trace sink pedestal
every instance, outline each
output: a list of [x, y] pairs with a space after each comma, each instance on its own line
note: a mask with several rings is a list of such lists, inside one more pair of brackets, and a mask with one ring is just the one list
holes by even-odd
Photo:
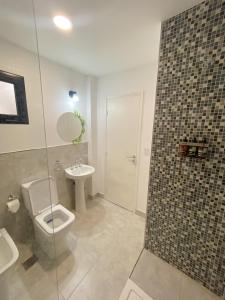
[[80, 213], [82, 213], [86, 211], [86, 204], [84, 188], [84, 180], [75, 180], [75, 210]]
[[86, 211], [86, 204], [84, 186], [86, 179], [91, 177], [95, 172], [95, 168], [91, 166], [83, 164], [79, 164], [81, 165], [76, 165], [65, 169], [65, 176], [70, 179], [74, 181], [75, 181], [75, 210], [80, 213], [82, 213]]

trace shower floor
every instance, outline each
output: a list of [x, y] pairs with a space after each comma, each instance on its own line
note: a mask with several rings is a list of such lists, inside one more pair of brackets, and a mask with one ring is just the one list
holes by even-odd
[[[148, 295], [154, 300], [223, 300], [218, 297], [202, 286], [199, 282], [195, 281], [183, 273], [148, 251], [144, 249], [141, 254], [131, 276], [130, 281], [135, 283], [140, 289]], [[143, 300], [145, 299], [143, 296]]]
[[[76, 214], [76, 219], [69, 236], [69, 243], [70, 251], [55, 262], [51, 263], [42, 252], [34, 243], [22, 244], [17, 245], [20, 253], [20, 257], [10, 282], [11, 286], [10, 291], [10, 300], [57, 300], [56, 270], [57, 270], [58, 286], [60, 300], [118, 300], [121, 293], [143, 247], [145, 222], [144, 218], [129, 212], [101, 198], [88, 201], [88, 209], [86, 213], [82, 214]], [[22, 263], [32, 256], [34, 251], [39, 260], [29, 268], [25, 270]], [[32, 252], [32, 248], [37, 249]]]

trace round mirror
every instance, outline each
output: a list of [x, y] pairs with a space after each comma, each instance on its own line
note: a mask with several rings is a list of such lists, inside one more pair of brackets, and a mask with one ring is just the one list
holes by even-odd
[[81, 142], [82, 137], [85, 131], [84, 128], [84, 121], [83, 119], [78, 112], [69, 112], [62, 114], [59, 118], [57, 122], [57, 131], [59, 135], [64, 141], [69, 142], [77, 143]]

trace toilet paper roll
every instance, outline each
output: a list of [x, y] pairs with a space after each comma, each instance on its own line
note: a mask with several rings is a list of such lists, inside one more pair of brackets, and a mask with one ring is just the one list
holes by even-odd
[[19, 199], [14, 199], [14, 200], [7, 202], [8, 211], [12, 213], [16, 213], [19, 209], [20, 208], [20, 204]]

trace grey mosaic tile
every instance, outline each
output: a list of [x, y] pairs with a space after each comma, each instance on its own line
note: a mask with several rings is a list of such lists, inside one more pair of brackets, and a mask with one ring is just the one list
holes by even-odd
[[[172, 264], [193, 278], [200, 281], [208, 288], [218, 295], [223, 295], [225, 284], [225, 0], [210, 0], [202, 3], [166, 21], [162, 25], [159, 66], [156, 98], [155, 115], [151, 161], [145, 247], [168, 262]], [[179, 144], [185, 137], [190, 141], [195, 137], [199, 139], [205, 137], [209, 143], [209, 151], [206, 160], [198, 160], [191, 158], [179, 158], [178, 153]]]

